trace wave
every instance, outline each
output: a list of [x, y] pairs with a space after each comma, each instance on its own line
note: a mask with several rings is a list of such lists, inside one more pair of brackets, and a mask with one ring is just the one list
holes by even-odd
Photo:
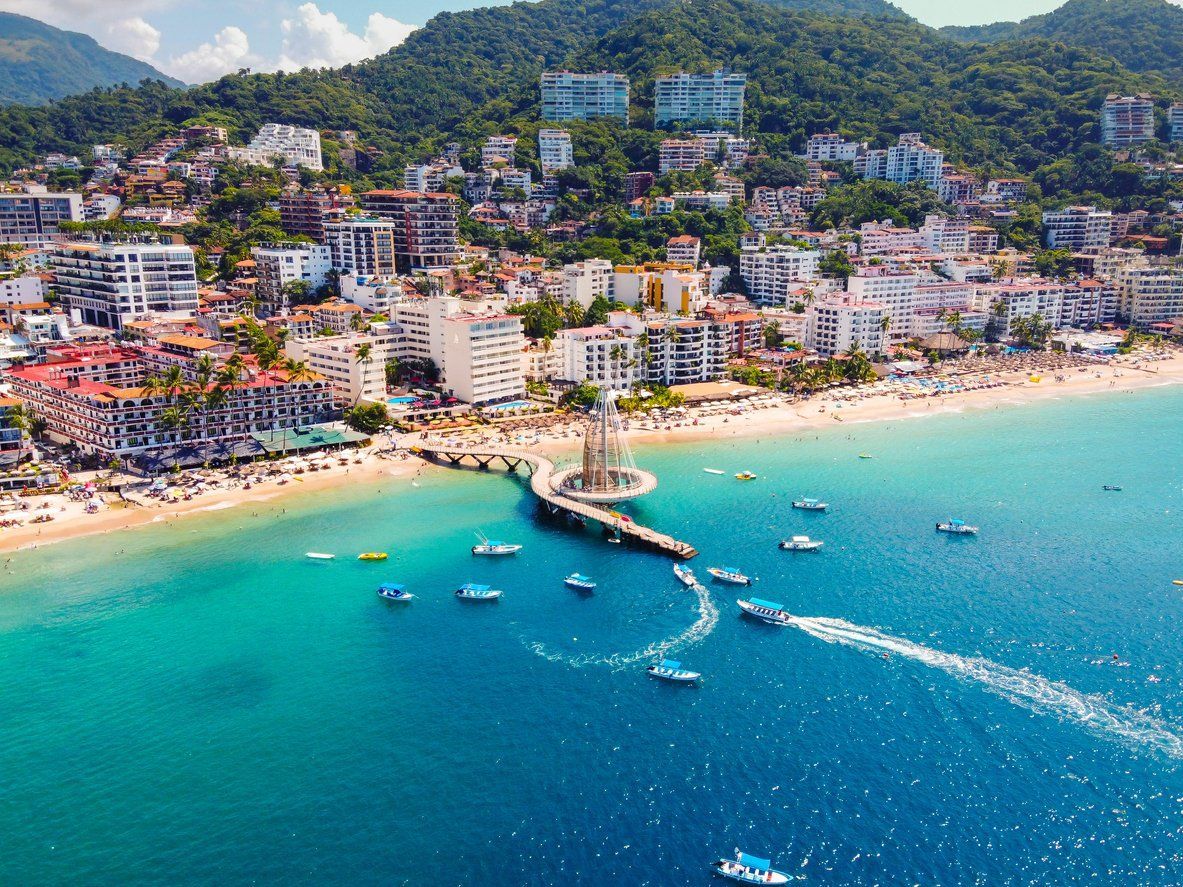
[[1183, 735], [1171, 724], [1131, 706], [1114, 703], [1100, 696], [1082, 693], [1061, 682], [1053, 681], [1025, 670], [1008, 667], [980, 657], [965, 657], [936, 650], [862, 626], [833, 618], [793, 617], [791, 624], [814, 637], [829, 643], [837, 643], [865, 651], [889, 652], [939, 669], [958, 678], [977, 682], [990, 691], [1021, 707], [1040, 714], [1049, 714], [1077, 724], [1092, 733], [1136, 749], [1147, 749], [1177, 759], [1183, 759]]
[[719, 611], [708, 590], [703, 586], [697, 584], [691, 587], [697, 596], [698, 618], [693, 624], [678, 634], [653, 643], [637, 651], [600, 656], [592, 654], [574, 656], [551, 650], [541, 642], [528, 642], [527, 646], [536, 654], [552, 662], [561, 662], [577, 668], [588, 666], [606, 666], [614, 669], [623, 669], [641, 662], [657, 659], [684, 647], [699, 643], [712, 633], [718, 622]]

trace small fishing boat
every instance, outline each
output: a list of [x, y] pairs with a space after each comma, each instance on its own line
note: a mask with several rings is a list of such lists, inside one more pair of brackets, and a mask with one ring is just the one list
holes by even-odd
[[596, 589], [596, 584], [591, 578], [578, 573], [572, 573], [563, 580], [568, 587], [584, 591], [590, 591]]
[[782, 885], [788, 883], [789, 875], [773, 869], [770, 860], [756, 857], [737, 851], [735, 860], [720, 859], [711, 864], [711, 870], [725, 878], [743, 883], [766, 885]]
[[739, 585], [749, 585], [753, 582], [750, 578], [740, 572], [738, 568], [732, 567], [716, 568], [718, 567], [708, 567], [708, 573], [716, 579], [727, 583]]
[[359, 554], [357, 559], [363, 561], [383, 561], [388, 558], [388, 554], [384, 552], [366, 552]]
[[1105, 485], [1101, 488], [1105, 491], [1122, 491], [1122, 486], [1118, 485]]
[[678, 564], [673, 567], [674, 573], [678, 580], [688, 587], [692, 587], [698, 584], [698, 580], [693, 571], [682, 565]]
[[306, 552], [306, 557], [310, 559], [319, 560], [332, 560], [336, 556], [330, 553], [314, 552]]
[[811, 538], [807, 536], [796, 535], [787, 540], [784, 540], [779, 543], [779, 548], [783, 550], [792, 551], [817, 551], [823, 546], [823, 542], [809, 539]]
[[522, 549], [522, 545], [490, 540], [478, 531], [477, 536], [480, 541], [478, 545], [473, 546], [471, 550], [473, 555], [503, 556], [515, 554]]
[[488, 585], [472, 583], [466, 583], [455, 591], [456, 596], [462, 599], [479, 601], [492, 600], [499, 598], [504, 593], [500, 590], [493, 589]]
[[803, 498], [792, 503], [792, 507], [796, 509], [814, 511], [824, 511], [828, 508], [828, 504], [817, 499], [811, 498]]
[[704, 468], [703, 471], [710, 474], [715, 475], [723, 475], [726, 473], [722, 470], [715, 469], [709, 468]]
[[679, 661], [664, 659], [659, 665], [651, 665], [646, 668], [648, 675], [670, 681], [688, 683], [697, 680], [702, 674], [682, 669]]
[[753, 472], [749, 471], [743, 471], [735, 475], [736, 479], [743, 480], [750, 480], [755, 479], [759, 476]]
[[749, 600], [737, 599], [737, 604], [744, 612], [770, 624], [783, 625], [788, 625], [790, 617], [787, 611], [785, 611], [782, 604], [754, 598]]
[[867, 460], [875, 458], [872, 454], [864, 453], [860, 453], [858, 458], [863, 460]]
[[967, 524], [963, 521], [959, 519], [951, 519], [948, 521], [936, 524], [936, 531], [957, 535], [974, 535], [978, 533], [978, 528]]
[[410, 600], [415, 596], [407, 591], [404, 585], [392, 583], [384, 583], [376, 590], [379, 596], [390, 601], [405, 602]]

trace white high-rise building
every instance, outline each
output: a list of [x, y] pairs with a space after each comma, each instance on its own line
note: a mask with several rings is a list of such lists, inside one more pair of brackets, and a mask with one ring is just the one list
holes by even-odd
[[867, 151], [854, 160], [854, 171], [864, 178], [879, 178], [899, 184], [921, 181], [936, 191], [940, 184], [944, 159], [943, 152], [924, 143], [918, 133], [905, 133], [900, 136], [898, 144], [892, 148]]
[[228, 149], [229, 159], [251, 165], [270, 165], [275, 159], [282, 159], [287, 166], [298, 166], [317, 171], [323, 170], [320, 135], [316, 130], [275, 123], [270, 123], [263, 126], [255, 137], [245, 148], [232, 147]]
[[818, 162], [853, 162], [860, 153], [867, 149], [866, 143], [859, 143], [845, 140], [842, 136], [836, 133], [818, 133], [809, 138], [804, 155], [807, 160]]
[[626, 75], [611, 72], [589, 73], [560, 72], [543, 72], [540, 79], [542, 119], [554, 122], [591, 119], [601, 117], [615, 117], [627, 123], [629, 108], [629, 81]]
[[963, 254], [969, 251], [970, 237], [970, 227], [968, 219], [963, 217], [953, 218], [934, 214], [926, 216], [925, 223], [919, 230], [923, 245], [933, 252], [949, 254]]
[[831, 297], [807, 308], [808, 326], [805, 344], [824, 356], [847, 353], [857, 348], [870, 355], [884, 353], [889, 345], [883, 318], [888, 317], [888, 309], [880, 303], [862, 301], [856, 295], [844, 294]]
[[1170, 107], [1168, 111], [1169, 138], [1172, 143], [1176, 143], [1183, 142], [1183, 102], [1174, 102]]
[[563, 362], [560, 378], [581, 384], [585, 382], [619, 391], [629, 391], [641, 377], [643, 359], [636, 335], [627, 334], [623, 329], [610, 326], [597, 326], [562, 330], [555, 345], [561, 353]]
[[1119, 312], [1122, 318], [1139, 329], [1147, 329], [1151, 324], [1172, 321], [1183, 316], [1183, 271], [1177, 267], [1152, 265], [1144, 262], [1123, 268], [1118, 272], [1119, 300]]
[[1049, 249], [1065, 249], [1075, 252], [1091, 248], [1109, 247], [1113, 226], [1113, 216], [1111, 211], [1098, 209], [1093, 206], [1075, 206], [1057, 210], [1044, 212], [1042, 218], [1045, 240]]
[[708, 74], [679, 73], [657, 77], [655, 83], [655, 124], [659, 127], [672, 123], [716, 123], [732, 125], [737, 132], [742, 129], [745, 91], [747, 74], [718, 70]]
[[66, 309], [78, 312], [82, 322], [119, 330], [129, 321], [143, 318], [149, 315], [167, 318], [191, 318], [198, 307], [198, 299], [194, 252], [189, 246], [168, 243], [103, 241], [66, 243], [53, 248], [50, 259], [50, 267], [56, 278], [56, 288]]
[[263, 244], [251, 248], [252, 257], [256, 263], [257, 289], [258, 301], [276, 310], [288, 307], [290, 302], [288, 295], [289, 285], [298, 280], [306, 283], [310, 293], [325, 284], [333, 267], [330, 248], [326, 245], [293, 242], [289, 243]]
[[1154, 98], [1146, 93], [1133, 96], [1122, 96], [1110, 93], [1103, 103], [1101, 113], [1102, 143], [1109, 147], [1126, 147], [1152, 140], [1154, 136]]
[[458, 313], [444, 320], [444, 349], [442, 371], [445, 388], [462, 401], [478, 405], [520, 398], [525, 394], [525, 381], [522, 362], [522, 353], [526, 345], [520, 316], [515, 315]]
[[814, 250], [803, 250], [789, 245], [778, 245], [772, 247], [743, 249], [740, 253], [740, 273], [747, 287], [750, 297], [756, 300], [784, 305], [790, 292], [799, 287], [801, 283], [817, 278], [821, 252]]
[[482, 169], [490, 169], [497, 165], [502, 165], [510, 167], [515, 167], [515, 158], [517, 137], [512, 135], [494, 135], [486, 138], [481, 150], [481, 161]]
[[390, 219], [378, 218], [358, 218], [348, 217], [340, 221], [324, 224], [326, 244], [329, 249], [332, 266], [344, 275], [389, 277], [396, 273], [395, 233], [396, 222]]
[[574, 166], [572, 141], [569, 131], [554, 129], [541, 129], [538, 134], [538, 150], [541, 169], [544, 175]]
[[614, 267], [611, 261], [604, 259], [591, 259], [566, 265], [563, 269], [563, 304], [579, 304], [586, 310], [597, 297], [612, 299], [614, 295]]
[[37, 186], [31, 186], [22, 191], [14, 193], [0, 193], [0, 244], [18, 244], [33, 249], [47, 248], [60, 239], [59, 226], [60, 222], [79, 222], [84, 220], [83, 195], [76, 193], [56, 193]]

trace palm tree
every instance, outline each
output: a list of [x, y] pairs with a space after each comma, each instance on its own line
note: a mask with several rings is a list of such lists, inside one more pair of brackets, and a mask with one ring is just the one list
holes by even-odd
[[[286, 374], [289, 383], [314, 380], [318, 375], [303, 361], [287, 359], [282, 362], [282, 369]], [[276, 414], [278, 414], [278, 387], [276, 393]], [[284, 444], [284, 453], [286, 456], [286, 433], [285, 431]]]
[[24, 450], [25, 437], [30, 436], [34, 422], [32, 414], [23, 403], [18, 402], [7, 410], [7, 420], [10, 427], [17, 430], [18, 434], [17, 458], [20, 462]]
[[366, 320], [362, 312], [358, 311], [351, 315], [349, 325], [352, 331], [358, 332], [363, 329], [367, 324]]
[[[371, 343], [361, 343], [355, 349], [355, 362], [363, 366], [363, 383], [364, 381], [365, 371], [373, 361]], [[362, 392], [362, 385], [359, 385], [358, 394], [354, 404], [359, 400]]]

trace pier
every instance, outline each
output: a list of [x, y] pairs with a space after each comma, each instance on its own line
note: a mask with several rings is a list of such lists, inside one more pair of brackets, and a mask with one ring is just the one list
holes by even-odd
[[570, 472], [557, 470], [554, 462], [547, 457], [524, 448], [487, 446], [473, 446], [439, 443], [421, 443], [412, 447], [411, 451], [435, 463], [489, 470], [496, 465], [515, 473], [523, 464], [529, 467], [531, 488], [548, 514], [554, 517], [574, 515], [586, 520], [595, 520], [625, 543], [662, 552], [679, 559], [691, 559], [699, 553], [689, 544], [617, 516], [607, 507], [577, 500], [566, 495], [556, 482]]

